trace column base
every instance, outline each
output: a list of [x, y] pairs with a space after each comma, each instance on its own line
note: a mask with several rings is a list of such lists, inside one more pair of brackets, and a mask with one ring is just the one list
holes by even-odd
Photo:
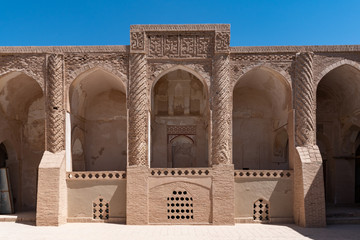
[[212, 192], [213, 204], [212, 202], [213, 208], [213, 216], [212, 221], [213, 225], [235, 225], [235, 216], [234, 209], [235, 211], [234, 190], [234, 166], [231, 164], [220, 164], [213, 166], [213, 173]]
[[67, 189], [66, 180], [65, 157], [65, 151], [63, 151], [56, 153], [45, 151], [40, 163], [38, 173], [38, 186], [37, 201], [36, 224], [38, 226], [58, 226], [67, 222]]
[[126, 217], [126, 224], [131, 225], [147, 225], [149, 222], [149, 209], [148, 190], [148, 186], [149, 168], [145, 166], [129, 166], [127, 169], [127, 194]]
[[325, 199], [324, 192], [323, 172], [322, 159], [318, 146], [314, 145], [315, 146], [296, 147], [295, 165], [294, 174], [295, 172], [294, 181], [294, 220], [297, 225], [304, 227], [326, 227]]

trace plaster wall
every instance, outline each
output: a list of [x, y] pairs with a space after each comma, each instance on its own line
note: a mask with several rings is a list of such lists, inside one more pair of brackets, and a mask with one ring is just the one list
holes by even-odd
[[35, 80], [22, 73], [17, 72], [13, 72], [2, 77], [0, 83], [0, 139], [4, 144], [9, 157], [6, 161], [6, 165], [9, 169], [14, 202], [15, 207], [15, 211], [32, 211], [36, 209], [37, 179], [38, 167], [45, 148], [45, 107], [43, 94], [41, 88]]
[[289, 169], [288, 145], [288, 107], [290, 102], [289, 90], [286, 81], [278, 74], [262, 68], [258, 68], [251, 71], [240, 78], [234, 89], [233, 100], [233, 160], [235, 169]]
[[253, 206], [256, 201], [261, 198], [269, 202], [270, 208], [270, 222], [293, 222], [293, 183], [292, 179], [269, 179], [249, 178], [245, 179], [235, 178], [235, 218], [239, 220], [251, 222], [253, 217]]
[[320, 149], [324, 163], [325, 185], [325, 191], [326, 201], [331, 204], [353, 204], [355, 200], [355, 160], [357, 148], [359, 147], [359, 135], [360, 125], [358, 109], [360, 108], [359, 97], [357, 93], [360, 89], [359, 78], [360, 80], [360, 71], [349, 65], [343, 65], [331, 71], [322, 78], [317, 88], [317, 143]]
[[72, 153], [73, 169], [76, 171], [96, 171], [119, 170], [125, 170], [127, 162], [127, 121], [126, 96], [124, 87], [118, 79], [108, 73], [98, 70], [94, 72], [89, 73], [85, 76], [79, 77], [71, 86], [69, 90], [72, 132]]
[[[211, 177], [149, 177], [149, 224], [207, 224], [211, 222], [211, 186], [212, 182]], [[171, 201], [171, 197], [192, 197], [193, 201], [190, 201], [193, 205], [193, 219], [169, 219], [168, 216], [176, 215], [182, 216], [182, 215], [186, 216], [192, 213], [174, 213], [168, 212], [168, 210], [175, 209], [189, 209], [182, 207], [173, 207], [166, 205], [173, 203], [191, 203], [185, 200]], [[186, 195], [173, 194], [174, 190], [176, 192], [182, 192], [186, 191]]]
[[73, 219], [81, 221], [81, 219], [92, 219], [93, 215], [93, 203], [100, 195], [109, 202], [110, 210], [110, 218], [126, 218], [126, 180], [67, 180], [68, 198], [68, 218]]

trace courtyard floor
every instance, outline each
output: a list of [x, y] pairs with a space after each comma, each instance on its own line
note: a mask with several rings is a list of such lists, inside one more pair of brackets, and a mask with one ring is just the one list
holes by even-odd
[[115, 224], [93, 223], [70, 223], [57, 227], [36, 227], [30, 224], [7, 222], [0, 222], [0, 240], [10, 239], [43, 240], [41, 239], [58, 240], [76, 239], [81, 240], [104, 239], [108, 240], [113, 239], [130, 240], [145, 239], [149, 240], [154, 239], [158, 240], [165, 239], [182, 239], [186, 240], [197, 239], [195, 240], [204, 239], [209, 240], [213, 239], [220, 240], [234, 239], [238, 240], [267, 239], [327, 239], [360, 239], [360, 225], [330, 225], [326, 228], [303, 228], [292, 225], [243, 224], [238, 224], [234, 226], [158, 226], [130, 226]]

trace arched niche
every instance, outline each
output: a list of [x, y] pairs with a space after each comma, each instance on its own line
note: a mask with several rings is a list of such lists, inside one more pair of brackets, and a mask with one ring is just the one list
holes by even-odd
[[38, 167], [45, 149], [45, 104], [43, 91], [37, 81], [22, 72], [11, 72], [0, 77], [0, 139], [6, 149], [8, 157], [5, 166], [9, 168], [12, 192], [15, 206], [15, 211], [34, 211], [36, 208], [37, 186], [37, 179]]
[[187, 136], [181, 135], [179, 135], [170, 140], [170, 145], [169, 145], [171, 148], [169, 153], [170, 157], [169, 162], [173, 163], [172, 164], [172, 167], [178, 168], [185, 167], [191, 167], [194, 161], [195, 151], [194, 153], [195, 148], [193, 139]]
[[317, 144], [322, 145], [326, 138], [329, 146], [320, 148], [321, 153], [324, 160], [325, 184], [326, 201], [330, 204], [353, 204], [355, 201], [356, 177], [355, 166], [356, 168], [356, 152], [359, 142], [357, 137], [360, 129], [360, 98], [359, 94], [360, 90], [360, 69], [348, 64], [344, 64], [334, 68], [325, 74], [320, 81], [317, 87], [316, 95], [317, 103], [316, 113], [317, 129]]
[[[153, 86], [151, 96], [152, 100], [151, 119], [151, 167], [207, 167], [208, 163], [209, 107], [207, 89], [204, 81], [193, 74], [181, 68], [182, 69], [174, 69], [162, 75], [155, 82]], [[192, 143], [191, 147], [187, 146], [186, 139], [191, 139]], [[188, 156], [187, 160], [180, 162], [180, 154], [185, 159], [184, 155]], [[178, 155], [175, 150], [180, 150]]]
[[75, 79], [70, 86], [68, 96], [68, 106], [70, 114], [70, 122], [72, 131], [71, 136], [71, 147], [73, 166], [73, 171], [93, 171], [116, 170], [125, 170], [127, 163], [127, 119], [126, 96], [126, 88], [120, 79], [112, 74], [101, 69], [97, 68], [86, 71]]
[[291, 104], [291, 90], [289, 85], [285, 78], [277, 72], [267, 67], [258, 67], [248, 72], [237, 81], [233, 91], [233, 162], [236, 169], [289, 169], [288, 149], [289, 147], [288, 140], [288, 114]]

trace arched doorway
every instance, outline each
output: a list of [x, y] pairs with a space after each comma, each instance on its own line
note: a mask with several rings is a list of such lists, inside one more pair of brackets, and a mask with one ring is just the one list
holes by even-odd
[[252, 70], [239, 79], [233, 90], [233, 161], [235, 169], [289, 169], [288, 146], [288, 113], [291, 103], [290, 87], [285, 78], [275, 71], [265, 67], [260, 67]]
[[359, 110], [360, 104], [360, 70], [350, 65], [342, 65], [328, 72], [320, 81], [317, 87], [316, 98], [317, 96], [317, 110], [316, 114], [317, 126], [317, 145], [323, 145], [327, 142], [326, 147], [320, 147], [321, 154], [325, 162], [325, 183], [326, 201], [328, 205], [342, 205], [354, 204], [356, 200], [356, 177], [357, 149], [359, 144], [358, 135], [360, 128], [360, 114]]
[[[355, 202], [356, 204], [360, 204], [360, 144], [358, 144], [358, 146], [356, 150], [355, 159]], [[360, 133], [357, 138], [358, 141], [360, 141]]]
[[155, 83], [152, 90], [151, 136], [152, 142], [151, 151], [152, 155], [151, 160], [151, 167], [207, 167], [208, 163], [209, 109], [207, 89], [205, 83], [188, 71], [181, 69], [175, 69], [160, 77]]
[[96, 68], [88, 71], [82, 74], [73, 81], [69, 89], [69, 105], [71, 128], [71, 148], [72, 166], [74, 171], [89, 171], [126, 170], [127, 162], [127, 118], [126, 95], [126, 89], [121, 79], [101, 69]]
[[2, 142], [0, 145], [0, 168], [6, 168], [6, 162], [8, 159], [8, 154], [5, 146]]
[[45, 149], [45, 104], [43, 91], [40, 86], [34, 79], [23, 73], [19, 72], [11, 72], [0, 77], [0, 133], [2, 157], [6, 158], [5, 164], [9, 171], [15, 211], [35, 211], [36, 207], [37, 187], [37, 179], [38, 167]]

